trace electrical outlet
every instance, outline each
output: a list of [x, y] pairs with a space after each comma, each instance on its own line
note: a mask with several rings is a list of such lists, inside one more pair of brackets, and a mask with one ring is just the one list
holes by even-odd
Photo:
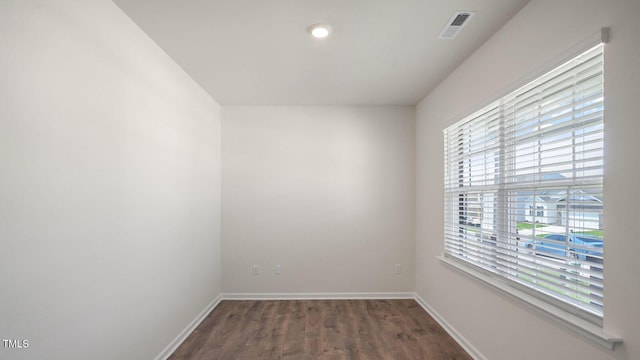
[[281, 273], [281, 266], [280, 264], [276, 264], [274, 267], [274, 274], [276, 275], [280, 275]]
[[251, 270], [252, 274], [255, 275], [259, 275], [260, 271], [259, 273], [259, 265], [257, 264], [253, 264]]
[[395, 273], [397, 274], [401, 274], [401, 265], [399, 264], [395, 264]]

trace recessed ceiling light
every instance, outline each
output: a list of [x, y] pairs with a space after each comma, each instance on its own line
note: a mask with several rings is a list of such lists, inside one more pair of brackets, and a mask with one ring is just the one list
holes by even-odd
[[326, 24], [314, 24], [308, 27], [307, 31], [315, 38], [322, 39], [322, 38], [326, 38], [331, 32], [331, 26], [330, 26]]

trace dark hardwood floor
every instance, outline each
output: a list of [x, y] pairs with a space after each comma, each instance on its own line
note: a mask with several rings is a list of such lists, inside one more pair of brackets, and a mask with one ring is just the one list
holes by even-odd
[[297, 301], [222, 301], [180, 346], [170, 358], [171, 360], [186, 359], [217, 359], [244, 360], [267, 359], [373, 359], [467, 360], [472, 358], [413, 300], [301, 300]]

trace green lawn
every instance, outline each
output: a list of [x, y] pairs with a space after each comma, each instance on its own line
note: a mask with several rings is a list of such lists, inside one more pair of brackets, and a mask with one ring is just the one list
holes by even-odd
[[[545, 272], [554, 277], [546, 276], [540, 273], [536, 274], [519, 268], [520, 272], [518, 278], [535, 285], [548, 289], [556, 293], [565, 295], [581, 302], [590, 303], [590, 299], [580, 296], [579, 293], [589, 296], [589, 292], [575, 286], [572, 286], [572, 283], [578, 283], [584, 286], [588, 286], [587, 283], [575, 278], [569, 279], [570, 281], [568, 284], [561, 281], [556, 277], [560, 274], [546, 270], [541, 272]], [[550, 283], [559, 285], [559, 287], [543, 282], [539, 282], [535, 281], [536, 278], [543, 279]], [[572, 290], [574, 290], [576, 293], [567, 292], [562, 286], [566, 286]]]
[[[535, 226], [537, 228], [543, 228], [549, 226], [545, 224], [535, 224], [527, 222], [518, 222], [517, 224], [517, 228], [518, 230], [527, 229], [531, 229]], [[605, 238], [604, 237], [603, 234], [603, 230], [589, 230], [591, 231], [576, 232], [576, 234], [580, 234], [585, 235], [597, 237], [601, 239]], [[539, 237], [543, 237], [549, 234], [547, 233], [543, 233], [541, 234], [539, 233], [535, 236]]]
[[592, 231], [578, 232], [575, 234], [581, 234], [593, 236], [603, 239], [603, 231], [601, 230], [590, 230]]
[[[534, 226], [534, 224], [526, 222], [520, 222], [518, 223], [517, 224], [517, 228], [518, 230], [525, 229], [532, 229]], [[542, 228], [548, 226], [544, 224], [535, 224], [535, 227], [538, 228]]]

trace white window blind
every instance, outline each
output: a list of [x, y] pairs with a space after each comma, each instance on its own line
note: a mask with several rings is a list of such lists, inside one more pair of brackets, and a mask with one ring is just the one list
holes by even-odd
[[598, 324], [602, 324], [603, 308], [603, 192], [603, 45], [598, 45], [530, 83], [444, 130], [445, 155], [445, 256], [473, 265], [510, 284]]

